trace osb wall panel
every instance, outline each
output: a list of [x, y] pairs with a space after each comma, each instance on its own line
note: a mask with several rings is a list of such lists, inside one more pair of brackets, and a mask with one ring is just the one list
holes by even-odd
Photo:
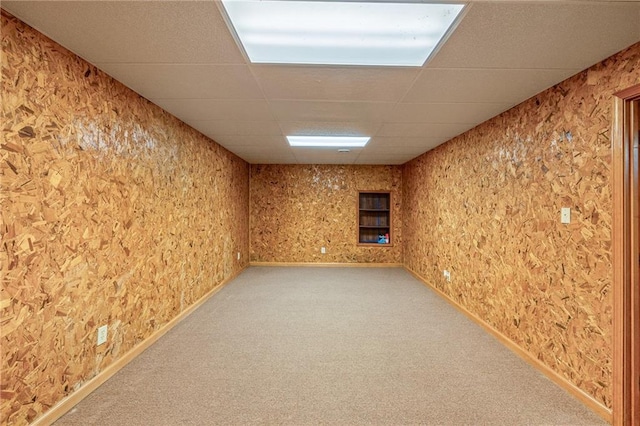
[[[405, 165], [403, 171], [405, 264], [431, 283], [599, 401], [611, 408], [612, 357], [611, 148], [610, 133], [612, 93], [640, 82], [640, 48], [639, 44], [565, 81]], [[560, 223], [560, 207], [570, 207], [572, 224], [566, 225]], [[445, 269], [451, 270], [451, 282], [446, 282], [442, 276]]]
[[[323, 263], [328, 262], [351, 263], [402, 263], [401, 177], [402, 173], [400, 166], [284, 165], [252, 165], [250, 181], [250, 210], [251, 260], [261, 262], [300, 262]], [[360, 190], [379, 190], [390, 191], [392, 195], [392, 246], [378, 246], [370, 247], [358, 246], [357, 197]], [[326, 254], [321, 254], [321, 246], [326, 247]]]
[[[2, 284], [0, 296], [2, 353], [2, 416], [0, 424], [27, 424], [153, 333], [225, 279], [240, 271], [248, 259], [248, 165], [233, 155], [14, 18], [2, 14], [2, 135], [0, 168], [2, 215], [0, 219]], [[108, 323], [108, 342], [96, 348], [96, 327]], [[236, 252], [241, 251], [242, 261], [237, 261]]]

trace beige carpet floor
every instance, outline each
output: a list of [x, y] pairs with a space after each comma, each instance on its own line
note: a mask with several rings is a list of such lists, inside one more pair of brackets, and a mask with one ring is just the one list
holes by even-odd
[[601, 425], [606, 423], [491, 337], [403, 269], [251, 267], [55, 423], [59, 425], [227, 425], [272, 424], [303, 425], [370, 425]]

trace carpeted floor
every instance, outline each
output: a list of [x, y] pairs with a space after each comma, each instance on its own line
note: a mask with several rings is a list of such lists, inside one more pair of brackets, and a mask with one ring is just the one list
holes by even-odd
[[203, 425], [278, 424], [301, 425], [320, 424], [343, 425], [371, 424], [388, 425], [422, 424], [445, 425], [600, 425], [607, 424], [515, 355], [402, 269], [251, 267], [83, 401], [55, 424], [59, 425]]

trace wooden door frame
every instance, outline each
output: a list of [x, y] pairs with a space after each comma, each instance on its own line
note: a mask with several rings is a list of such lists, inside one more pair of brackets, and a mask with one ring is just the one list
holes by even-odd
[[640, 257], [638, 215], [639, 210], [638, 185], [638, 129], [640, 125], [638, 118], [640, 103], [640, 83], [615, 94], [614, 101], [612, 135], [613, 209], [613, 231], [612, 235], [613, 255], [613, 295], [614, 299], [613, 314], [613, 424], [617, 426], [640, 425], [640, 329]]

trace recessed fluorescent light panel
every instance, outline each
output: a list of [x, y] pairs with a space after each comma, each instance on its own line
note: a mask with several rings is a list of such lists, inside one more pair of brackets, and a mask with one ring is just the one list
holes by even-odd
[[291, 147], [303, 147], [326, 148], [351, 148], [364, 147], [369, 141], [370, 137], [358, 137], [336, 136], [287, 136], [287, 139]]
[[239, 39], [251, 61], [255, 63], [352, 65], [383, 66], [421, 66], [445, 35], [463, 9], [463, 4], [441, 4], [412, 2], [318, 1], [271, 0], [222, 0], [225, 9]]

